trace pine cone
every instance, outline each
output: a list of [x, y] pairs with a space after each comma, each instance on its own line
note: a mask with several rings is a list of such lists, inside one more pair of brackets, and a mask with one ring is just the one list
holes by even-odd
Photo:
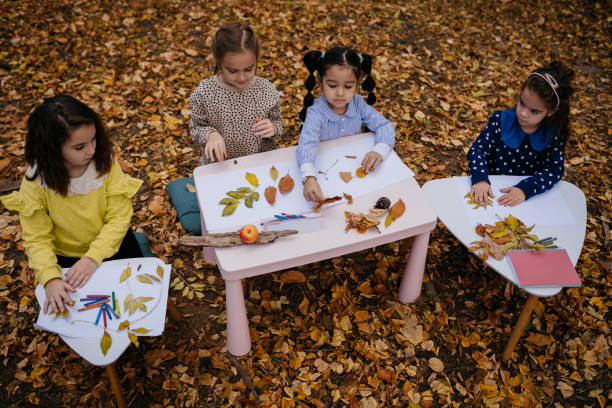
[[388, 210], [391, 204], [391, 201], [386, 197], [382, 197], [377, 200], [377, 201], [374, 208]]

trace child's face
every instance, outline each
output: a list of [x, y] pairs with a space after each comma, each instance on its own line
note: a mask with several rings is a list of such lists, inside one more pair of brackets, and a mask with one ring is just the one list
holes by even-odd
[[525, 87], [521, 93], [516, 108], [516, 113], [518, 122], [522, 130], [527, 133], [532, 133], [536, 131], [545, 117], [553, 115], [555, 110], [550, 110], [547, 105], [537, 93], [527, 87]]
[[356, 91], [357, 79], [352, 68], [348, 66], [333, 65], [328, 68], [322, 79], [322, 85], [324, 97], [335, 114], [341, 115], [345, 113], [349, 102], [353, 97]]
[[96, 129], [94, 124], [87, 124], [79, 127], [70, 132], [70, 135], [62, 147], [62, 155], [67, 169], [71, 176], [77, 173], [81, 170], [85, 170], [94, 156], [96, 149]]
[[249, 50], [243, 50], [245, 51], [227, 53], [222, 59], [219, 64], [220, 67], [222, 80], [226, 83], [240, 89], [246, 89], [251, 83], [255, 75], [257, 59], [254, 53]]

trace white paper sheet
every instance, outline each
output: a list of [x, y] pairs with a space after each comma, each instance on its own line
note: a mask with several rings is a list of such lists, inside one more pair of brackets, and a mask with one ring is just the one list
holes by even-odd
[[[300, 172], [296, 160], [286, 162], [272, 163], [264, 166], [202, 177], [197, 186], [206, 186], [206, 194], [200, 194], [206, 226], [209, 232], [233, 228], [237, 229], [241, 226], [249, 223], [256, 224], [261, 220], [283, 212], [294, 213], [310, 211], [314, 203], [306, 201], [303, 197], [303, 189]], [[374, 137], [362, 139], [318, 154], [315, 164], [315, 170], [328, 173], [316, 175], [325, 197], [330, 197], [346, 193], [356, 197], [415, 175], [401, 160], [394, 151], [391, 151], [375, 171], [362, 178], [357, 178], [354, 173], [360, 166], [364, 155], [374, 147]], [[253, 187], [244, 179], [247, 172], [253, 173], [258, 177], [259, 185], [255, 190], [260, 194], [259, 200], [253, 203], [253, 208], [247, 208], [242, 199], [233, 215], [222, 217], [223, 206], [218, 204], [220, 200], [227, 197], [226, 193], [241, 187]], [[277, 191], [275, 204], [270, 207], [263, 194], [268, 185], [278, 187], [279, 180], [288, 173], [293, 179], [296, 185], [290, 193], [281, 194]], [[353, 178], [347, 184], [340, 178], [339, 171], [352, 172]], [[273, 165], [280, 173], [275, 183], [268, 172]], [[355, 159], [344, 157], [347, 155], [357, 156]]]
[[[158, 336], [162, 334], [164, 327], [169, 284], [171, 272], [171, 266], [165, 264], [157, 258], [135, 258], [127, 260], [119, 260], [104, 262], [94, 273], [88, 282], [74, 293], [69, 293], [76, 305], [69, 307], [70, 314], [65, 318], [43, 313], [44, 302], [46, 298], [44, 288], [39, 284], [36, 289], [36, 296], [41, 308], [35, 327], [54, 332], [67, 337], [88, 338], [101, 338], [104, 332], [103, 318], [101, 317], [96, 327], [95, 323], [99, 308], [78, 312], [85, 302], [79, 300], [89, 295], [110, 295], [114, 291], [119, 303], [121, 314], [119, 320], [112, 315], [112, 321], [107, 317], [107, 331], [111, 336], [122, 335], [127, 336], [127, 330], [117, 331], [120, 322], [126, 320], [130, 321], [130, 329], [144, 328], [150, 331], [145, 334], [135, 334], [147, 336]], [[124, 311], [124, 299], [131, 293], [133, 297], [153, 297], [153, 299], [145, 302], [147, 313], [137, 309], [132, 315]], [[139, 281], [136, 275], [148, 274], [158, 277], [156, 269], [159, 264], [163, 269], [163, 280], [157, 282], [151, 279], [154, 284], [147, 284]], [[129, 263], [131, 270], [131, 277], [119, 284], [120, 276]], [[66, 273], [68, 269], [66, 268], [61, 272]]]
[[514, 207], [505, 207], [498, 204], [497, 200], [502, 194], [499, 189], [513, 186], [527, 177], [524, 176], [489, 176], [492, 190], [496, 197], [492, 199], [493, 205], [474, 209], [474, 205], [468, 203], [468, 198], [463, 197], [471, 190], [471, 182], [469, 177], [454, 177], [456, 187], [456, 191], [465, 210], [473, 225], [482, 224], [493, 224], [511, 214], [527, 225], [572, 225], [577, 222], [556, 186], [544, 193], [535, 196]]

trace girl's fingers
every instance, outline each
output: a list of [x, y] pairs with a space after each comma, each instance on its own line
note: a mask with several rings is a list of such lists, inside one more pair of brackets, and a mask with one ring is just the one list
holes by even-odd
[[48, 297], [45, 300], [44, 307], [43, 312], [44, 310], [44, 314], [47, 314], [48, 308], [49, 308], [50, 300]]

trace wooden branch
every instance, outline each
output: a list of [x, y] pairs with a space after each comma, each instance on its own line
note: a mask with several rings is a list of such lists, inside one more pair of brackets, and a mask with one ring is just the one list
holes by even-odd
[[[222, 233], [208, 234], [200, 236], [184, 236], [179, 239], [179, 244], [187, 246], [227, 247], [245, 244], [240, 237], [239, 232], [230, 232], [226, 233]], [[277, 238], [286, 236], [296, 234], [297, 230], [285, 230], [281, 231], [271, 231], [261, 232], [254, 244], [264, 244], [274, 242]]]

